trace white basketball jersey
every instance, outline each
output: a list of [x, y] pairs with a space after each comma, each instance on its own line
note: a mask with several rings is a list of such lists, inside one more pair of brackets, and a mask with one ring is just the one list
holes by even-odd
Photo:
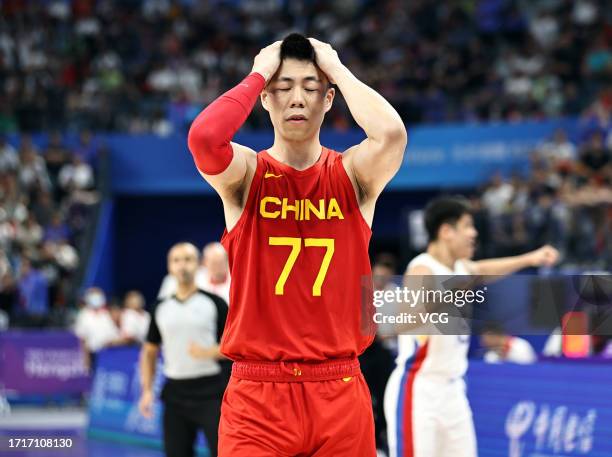
[[[398, 365], [408, 363], [415, 363], [416, 360], [420, 360], [419, 374], [425, 376], [434, 376], [452, 379], [464, 376], [468, 366], [467, 357], [470, 339], [470, 335], [428, 335], [424, 336], [406, 335], [398, 335], [399, 354], [396, 361]], [[470, 274], [464, 262], [456, 261], [453, 271], [427, 253], [422, 253], [409, 262], [408, 269], [418, 265], [425, 266], [432, 270], [433, 275], [453, 276]]]

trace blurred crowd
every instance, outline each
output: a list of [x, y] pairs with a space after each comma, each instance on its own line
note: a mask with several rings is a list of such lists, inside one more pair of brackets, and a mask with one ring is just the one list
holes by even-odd
[[[148, 308], [151, 313], [155, 313], [156, 304], [147, 307], [142, 293], [137, 290], [128, 291], [121, 300], [114, 298], [108, 298], [103, 290], [97, 287], [89, 287], [84, 293], [77, 305], [78, 309], [73, 324], [73, 330], [80, 340], [90, 366], [94, 366], [96, 353], [105, 348], [125, 345], [140, 344], [144, 342], [148, 332], [152, 315], [144, 308]], [[201, 261], [194, 278], [197, 288], [217, 295], [229, 302], [230, 275], [227, 253], [219, 242], [211, 242], [203, 247]], [[177, 278], [169, 274], [162, 281], [157, 297], [158, 302], [169, 298], [176, 294], [178, 285]]]
[[[184, 130], [201, 108], [250, 72], [253, 58], [260, 48], [296, 30], [332, 43], [347, 66], [359, 77], [389, 99], [407, 123], [538, 118], [580, 113], [612, 77], [612, 15], [604, 0], [466, 0], [454, 2], [384, 0], [299, 1], [277, 0], [54, 0], [44, 1], [4, 0], [0, 5], [0, 131], [32, 131], [57, 128], [154, 132], [161, 135]], [[328, 127], [349, 128], [353, 121], [343, 101], [339, 99], [326, 121]], [[268, 115], [258, 107], [248, 121], [251, 127], [268, 127]]]
[[547, 243], [552, 244], [561, 251], [563, 265], [569, 266], [610, 270], [612, 265], [612, 124], [609, 120], [608, 131], [600, 128], [586, 128], [582, 138], [572, 141], [563, 130], [559, 130], [532, 153], [530, 171], [527, 176], [515, 176], [510, 179], [504, 179], [499, 175], [495, 175], [487, 186], [472, 197], [472, 204], [475, 210], [475, 221], [480, 234], [480, 246], [477, 257], [494, 257], [518, 254]]
[[22, 135], [16, 148], [6, 138], [0, 135], [0, 328], [7, 326], [10, 318], [11, 325], [39, 327], [64, 321], [62, 315], [75, 286], [73, 279], [80, 264], [80, 254], [83, 250], [85, 228], [90, 221], [91, 208], [97, 201], [95, 171], [98, 149], [94, 144], [89, 133], [85, 131], [74, 144], [68, 144], [59, 133], [51, 134], [45, 144], [36, 144], [29, 135]]
[[145, 309], [145, 300], [143, 295], [137, 290], [128, 291], [123, 298], [122, 302], [108, 300], [104, 291], [96, 287], [91, 287], [85, 291], [79, 305], [79, 309], [73, 327], [74, 332], [80, 340], [87, 365], [92, 369], [95, 365], [95, 356], [98, 351], [106, 348], [125, 345], [140, 344], [144, 342], [147, 334], [150, 321], [150, 315]]

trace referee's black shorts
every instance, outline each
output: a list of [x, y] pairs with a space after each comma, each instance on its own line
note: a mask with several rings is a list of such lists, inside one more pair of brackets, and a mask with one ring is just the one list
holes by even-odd
[[224, 369], [223, 372], [217, 375], [186, 379], [167, 379], [162, 391], [161, 398], [164, 403], [163, 423], [164, 441], [164, 448], [167, 457], [195, 457], [195, 446], [198, 429], [203, 431], [207, 441], [211, 456], [217, 456], [218, 432], [222, 397], [227, 384], [227, 373]]

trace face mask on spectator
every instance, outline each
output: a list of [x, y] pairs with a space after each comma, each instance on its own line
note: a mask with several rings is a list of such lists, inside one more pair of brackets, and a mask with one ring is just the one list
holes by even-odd
[[91, 292], [86, 295], [85, 299], [85, 303], [91, 308], [98, 309], [104, 306], [106, 301], [104, 294], [97, 292]]

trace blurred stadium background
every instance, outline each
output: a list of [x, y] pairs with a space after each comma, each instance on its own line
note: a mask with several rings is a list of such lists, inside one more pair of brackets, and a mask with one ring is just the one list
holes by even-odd
[[[514, 255], [549, 242], [563, 253], [558, 271], [568, 274], [608, 273], [612, 267], [612, 9], [606, 0], [320, 1], [256, 0], [1, 0], [0, 5], [0, 421], [0, 437], [72, 436], [76, 445], [71, 451], [49, 451], [50, 455], [160, 456], [158, 418], [148, 422], [138, 415], [137, 344], [117, 346], [126, 292], [139, 291], [147, 305], [153, 304], [165, 273], [165, 253], [174, 242], [185, 239], [201, 246], [220, 238], [224, 224], [220, 201], [198, 174], [186, 146], [186, 130], [201, 108], [244, 78], [258, 49], [296, 29], [333, 44], [350, 70], [393, 103], [408, 126], [410, 139], [403, 167], [379, 200], [373, 226], [371, 261], [386, 264], [399, 275], [425, 242], [420, 216], [427, 200], [442, 193], [461, 193], [471, 199], [480, 236], [477, 257]], [[541, 354], [551, 328], [540, 327], [539, 335], [524, 335], [540, 358], [531, 366], [488, 365], [481, 361], [484, 350], [474, 337], [468, 382], [481, 456], [612, 456], [612, 347], [604, 335], [573, 341], [574, 357], [558, 348], [554, 360]], [[118, 329], [100, 345], [95, 375], [85, 367], [74, 327], [86, 289], [96, 286], [105, 291], [108, 314]], [[324, 123], [323, 144], [340, 151], [363, 137], [339, 96]], [[271, 144], [272, 134], [267, 114], [257, 106], [237, 140], [259, 150]], [[519, 285], [520, 312], [531, 315], [530, 283]]]

